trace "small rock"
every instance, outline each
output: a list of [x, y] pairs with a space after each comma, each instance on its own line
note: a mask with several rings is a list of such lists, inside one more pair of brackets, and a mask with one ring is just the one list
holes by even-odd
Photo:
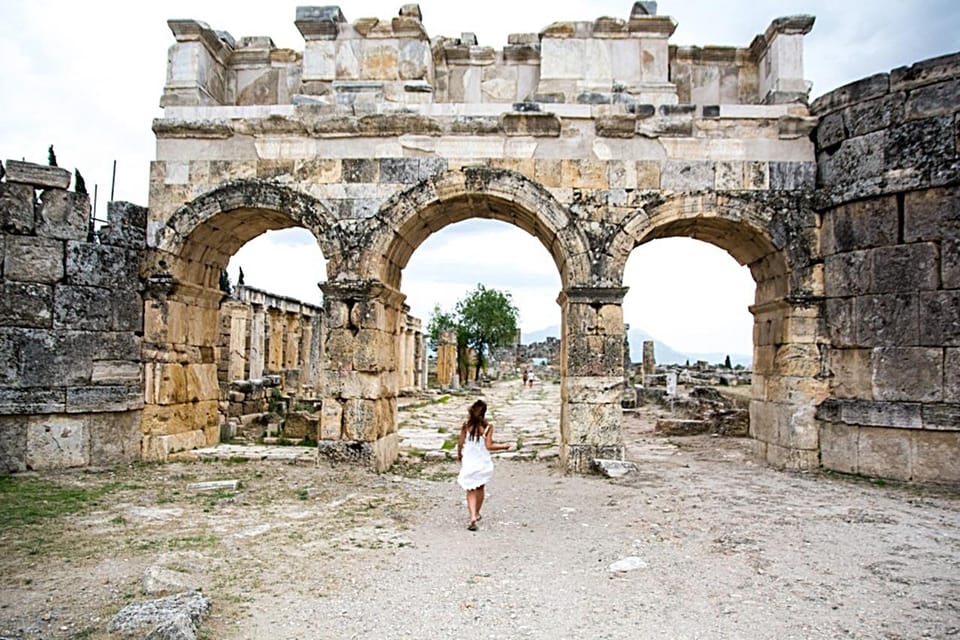
[[638, 557], [632, 556], [617, 561], [609, 565], [608, 571], [613, 572], [626, 572], [638, 569], [646, 568], [648, 565], [645, 561]]
[[146, 633], [146, 640], [196, 640], [196, 631], [202, 621], [210, 611], [211, 601], [198, 591], [193, 591], [155, 600], [134, 603], [123, 608], [113, 619], [108, 626], [108, 631], [121, 634]]
[[225, 490], [230, 491], [238, 491], [240, 484], [240, 480], [222, 480], [220, 481], [208, 481], [188, 484], [186, 489], [199, 492], [209, 492]]
[[146, 569], [142, 579], [142, 590], [145, 595], [154, 595], [164, 593], [176, 593], [194, 589], [196, 585], [190, 584], [190, 576], [182, 572], [169, 570], [161, 567], [153, 566]]

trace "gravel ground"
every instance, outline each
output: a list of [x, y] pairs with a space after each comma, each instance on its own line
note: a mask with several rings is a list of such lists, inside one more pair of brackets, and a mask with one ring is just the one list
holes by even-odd
[[[960, 496], [955, 491], [894, 485], [823, 474], [800, 475], [773, 471], [750, 461], [747, 440], [703, 437], [664, 439], [651, 434], [648, 415], [627, 419], [628, 455], [640, 464], [640, 472], [619, 480], [563, 475], [545, 461], [498, 460], [479, 531], [467, 532], [464, 498], [455, 480], [455, 462], [407, 463], [384, 475], [322, 464], [198, 462], [53, 476], [62, 483], [121, 485], [95, 508], [42, 527], [0, 532], [0, 638], [107, 638], [106, 623], [126, 603], [153, 597], [142, 594], [143, 573], [161, 568], [175, 573], [185, 586], [201, 587], [214, 603], [199, 637], [213, 640], [336, 638], [760, 638], [960, 638]], [[240, 491], [198, 496], [185, 489], [189, 481], [241, 479]], [[494, 388], [487, 395], [497, 419], [508, 422], [513, 390]], [[444, 408], [451, 420], [474, 398], [462, 398]]]

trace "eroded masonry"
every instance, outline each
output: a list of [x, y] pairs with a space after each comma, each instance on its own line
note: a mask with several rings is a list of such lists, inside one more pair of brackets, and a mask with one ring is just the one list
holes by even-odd
[[[428, 37], [417, 5], [404, 5], [395, 18], [347, 20], [339, 7], [300, 7], [295, 14], [303, 50], [278, 49], [268, 37], [234, 38], [197, 21], [173, 20], [162, 116], [152, 124], [158, 142], [147, 210], [115, 204], [108, 230], [88, 239], [86, 227], [59, 234], [50, 219], [82, 214], [84, 199], [32, 176], [39, 168], [8, 163], [2, 196], [4, 258], [0, 390], [2, 464], [10, 469], [166, 456], [181, 449], [217, 442], [222, 418], [218, 369], [241, 366], [224, 361], [219, 276], [234, 252], [263, 231], [299, 226], [313, 233], [327, 261], [322, 323], [295, 327], [317, 332], [308, 374], [321, 406], [319, 431], [327, 447], [386, 469], [397, 455], [397, 393], [416, 382], [419, 348], [404, 306], [402, 273], [413, 252], [436, 230], [476, 216], [506, 221], [537, 237], [551, 254], [561, 278], [561, 462], [568, 470], [587, 470], [595, 458], [623, 458], [620, 402], [624, 381], [623, 269], [633, 248], [658, 237], [685, 236], [713, 243], [750, 268], [756, 283], [751, 433], [760, 460], [787, 469], [830, 469], [924, 481], [960, 481], [960, 207], [958, 141], [960, 54], [929, 60], [843, 87], [808, 105], [802, 41], [815, 22], [811, 16], [779, 17], [746, 46], [679, 47], [669, 44], [676, 23], [639, 1], [626, 17], [552, 23], [538, 33], [512, 35], [501, 50], [479, 45], [473, 35]], [[108, 260], [126, 266], [119, 278], [88, 276], [78, 260]], [[61, 355], [110, 335], [110, 346], [69, 365]], [[69, 376], [34, 375], [37, 362], [53, 362]], [[29, 255], [63, 255], [42, 270]]]

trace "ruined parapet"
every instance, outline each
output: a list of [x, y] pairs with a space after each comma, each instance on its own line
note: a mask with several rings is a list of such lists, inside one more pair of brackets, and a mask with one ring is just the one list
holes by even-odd
[[918, 481], [960, 482], [960, 238], [960, 156], [956, 145], [960, 115], [960, 54], [952, 54], [903, 67], [846, 85], [816, 100], [811, 107], [822, 118], [816, 132], [819, 188], [824, 201], [820, 241], [824, 271], [826, 336], [830, 343], [822, 348], [823, 373], [829, 381], [829, 396], [817, 409], [822, 466], [840, 471]]
[[809, 88], [802, 75], [802, 38], [814, 24], [812, 16], [779, 17], [747, 47], [677, 47], [668, 45], [677, 25], [671, 17], [656, 15], [655, 3], [635, 3], [627, 18], [599, 17], [595, 21], [553, 22], [539, 32], [511, 34], [501, 49], [478, 41], [472, 32], [429, 38], [418, 4], [404, 5], [394, 18], [365, 17], [349, 21], [339, 6], [303, 6], [296, 9], [295, 23], [305, 42], [302, 53], [278, 48], [268, 36], [236, 38], [196, 20], [168, 20], [176, 42], [169, 51], [167, 80], [160, 106], [321, 105], [332, 110], [378, 112], [377, 104], [424, 105], [435, 103], [485, 104], [554, 104], [621, 105], [617, 111], [666, 105], [773, 104], [805, 100]]
[[644, 378], [649, 375], [656, 374], [655, 344], [653, 340], [643, 341], [642, 348], [642, 371]]
[[88, 195], [69, 191], [70, 173], [63, 169], [7, 160], [5, 181], [0, 182], [0, 471], [58, 468], [133, 461], [140, 457], [140, 420], [144, 404], [142, 367], [140, 359], [143, 318], [138, 269], [145, 238], [146, 209], [123, 203], [109, 203], [108, 225], [95, 234], [92, 230]]

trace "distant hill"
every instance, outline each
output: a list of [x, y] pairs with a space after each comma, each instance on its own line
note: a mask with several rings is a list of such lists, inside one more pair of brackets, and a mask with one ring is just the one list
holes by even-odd
[[[639, 328], [631, 328], [628, 332], [632, 362], [637, 363], [642, 362], [642, 346], [644, 341], [654, 340], [655, 357], [657, 364], [683, 364], [688, 360], [692, 363], [701, 360], [715, 364], [722, 364], [728, 354], [717, 352], [708, 353], [690, 352], [679, 352]], [[543, 341], [548, 337], [560, 338], [560, 327], [555, 325], [537, 331], [521, 334], [521, 341], [524, 345]], [[752, 362], [752, 356], [743, 354], [730, 353], [731, 363], [735, 365], [740, 364], [746, 367], [750, 367]]]

